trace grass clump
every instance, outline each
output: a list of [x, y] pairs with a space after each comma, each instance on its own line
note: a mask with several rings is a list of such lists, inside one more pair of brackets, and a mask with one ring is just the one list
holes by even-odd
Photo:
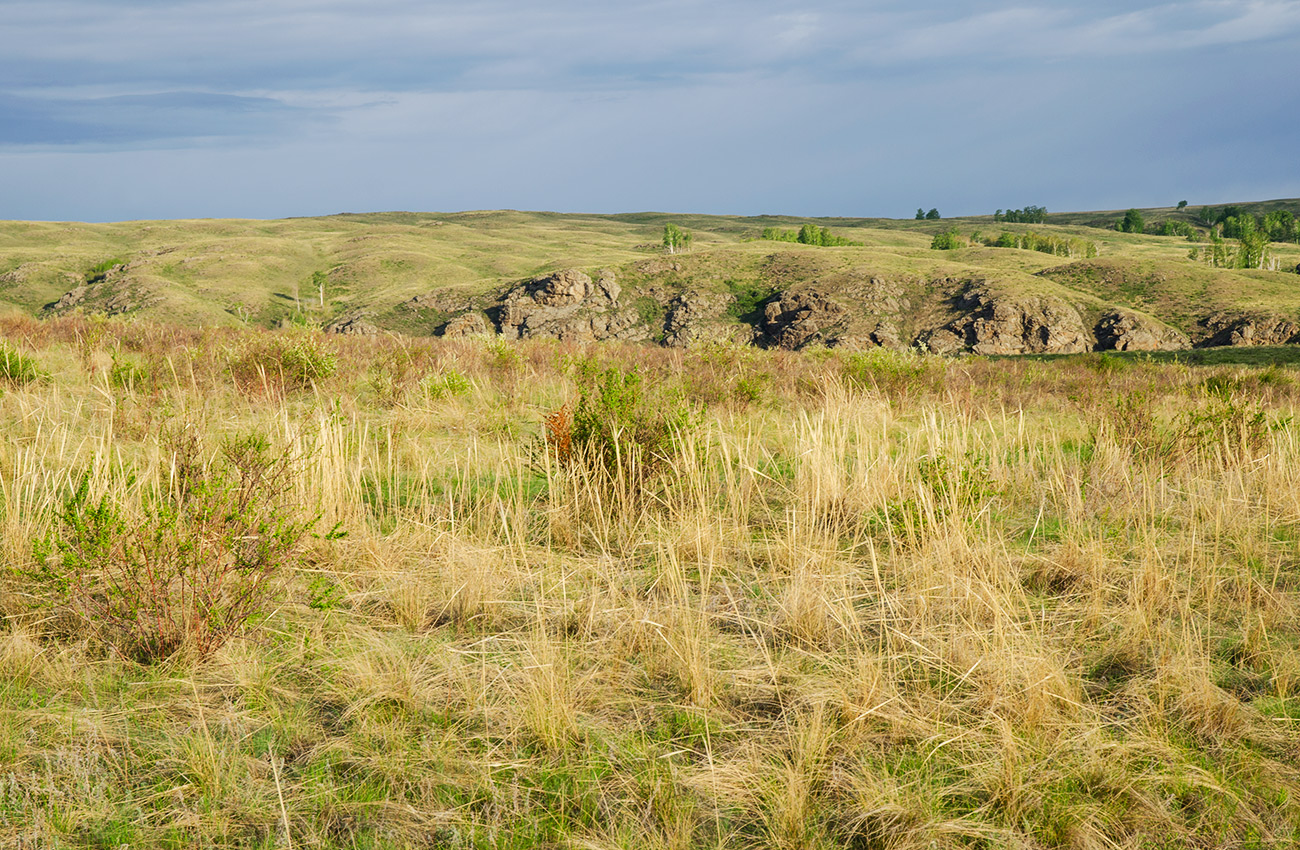
[[44, 375], [33, 358], [4, 342], [0, 342], [0, 380], [11, 386], [22, 386], [42, 379]]
[[229, 359], [229, 369], [236, 383], [246, 389], [257, 389], [281, 391], [305, 389], [334, 375], [338, 368], [338, 357], [320, 334], [303, 330], [270, 334], [262, 334], [239, 347]]

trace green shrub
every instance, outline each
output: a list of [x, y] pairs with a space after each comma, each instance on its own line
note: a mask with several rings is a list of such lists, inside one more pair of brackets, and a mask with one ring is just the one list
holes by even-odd
[[966, 240], [960, 236], [956, 229], [950, 229], [937, 234], [933, 238], [930, 248], [936, 250], [948, 250], [966, 247]]
[[0, 380], [8, 384], [18, 386], [28, 384], [41, 379], [44, 375], [31, 357], [16, 349], [6, 343], [0, 342]]
[[429, 400], [436, 400], [468, 394], [472, 387], [468, 378], [460, 372], [454, 369], [446, 369], [439, 372], [430, 374], [421, 379], [420, 384], [421, 389]]
[[154, 377], [150, 369], [144, 365], [114, 352], [112, 356], [112, 365], [109, 372], [109, 381], [112, 386], [131, 391], [151, 389], [155, 385]]
[[577, 364], [578, 398], [570, 410], [568, 406], [546, 417], [544, 441], [553, 458], [563, 464], [590, 463], [613, 474], [622, 474], [635, 480], [642, 480], [654, 473], [672, 456], [677, 436], [692, 425], [691, 409], [679, 395], [649, 391], [641, 373], [611, 367], [602, 370], [589, 360]]
[[764, 228], [760, 237], [765, 240], [788, 242], [827, 247], [861, 246], [862, 242], [857, 242], [834, 234], [827, 228], [805, 223], [798, 231], [776, 228]]
[[236, 353], [230, 360], [229, 365], [232, 377], [245, 388], [260, 386], [272, 388], [303, 389], [334, 375], [338, 365], [337, 355], [328, 347], [321, 334], [307, 331], [286, 331], [262, 336]]
[[97, 263], [90, 268], [85, 275], [85, 279], [88, 284], [97, 283], [104, 280], [109, 272], [118, 266], [124, 265], [124, 260], [115, 257]]
[[850, 387], [862, 389], [869, 388], [893, 396], [914, 395], [921, 392], [937, 392], [942, 386], [947, 373], [947, 361], [939, 357], [925, 355], [912, 351], [898, 351], [882, 348], [876, 348], [850, 354], [843, 362], [843, 374]]
[[184, 650], [201, 659], [218, 649], [262, 611], [273, 596], [275, 575], [297, 558], [300, 541], [316, 521], [300, 517], [291, 500], [290, 462], [282, 455], [273, 454], [265, 438], [254, 437], [228, 442], [218, 462], [207, 463], [191, 431], [171, 437], [174, 479], [162, 495], [142, 498], [137, 505], [123, 504], [125, 490], [92, 495], [89, 476], [83, 476], [35, 548], [37, 567], [29, 574], [53, 606], [76, 616], [118, 654], [144, 663], [164, 659]]

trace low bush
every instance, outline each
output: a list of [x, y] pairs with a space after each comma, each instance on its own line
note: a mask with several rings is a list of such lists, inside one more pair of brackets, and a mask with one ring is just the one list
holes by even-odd
[[622, 474], [634, 480], [643, 480], [659, 469], [672, 454], [678, 434], [691, 426], [691, 409], [679, 395], [650, 391], [640, 373], [613, 367], [602, 369], [589, 360], [577, 364], [578, 397], [576, 402], [545, 417], [544, 443], [552, 458], [562, 464], [587, 462], [614, 474]]
[[126, 487], [94, 494], [88, 475], [82, 477], [35, 548], [35, 564], [29, 576], [55, 610], [73, 614], [119, 655], [147, 664], [185, 651], [200, 659], [210, 655], [264, 610], [274, 593], [274, 576], [297, 558], [300, 542], [316, 522], [294, 510], [290, 500], [291, 462], [273, 452], [264, 437], [228, 441], [217, 461], [208, 462], [191, 430], [171, 435], [173, 479], [160, 496], [130, 499]]
[[43, 374], [37, 365], [34, 359], [6, 343], [0, 342], [0, 381], [15, 386], [19, 386], [31, 383], [42, 378]]
[[304, 389], [335, 374], [339, 363], [336, 353], [329, 348], [320, 334], [306, 331], [288, 331], [263, 335], [233, 353], [229, 360], [229, 369], [236, 382], [246, 389], [261, 387], [268, 389]]
[[937, 234], [933, 238], [930, 248], [936, 250], [949, 250], [966, 247], [966, 240], [954, 229], [950, 229]]

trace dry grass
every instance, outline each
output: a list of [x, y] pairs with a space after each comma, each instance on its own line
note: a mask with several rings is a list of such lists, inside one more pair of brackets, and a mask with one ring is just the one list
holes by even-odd
[[[50, 376], [0, 395], [0, 542], [8, 568], [0, 583], [0, 846], [495, 847], [1290, 847], [1300, 840], [1300, 443], [1292, 423], [1298, 391], [1294, 373], [1137, 364], [1105, 372], [1086, 359], [1048, 363], [965, 360], [934, 366], [877, 357], [868, 368], [834, 354], [743, 357], [610, 347], [589, 354], [682, 393], [697, 406], [693, 424], [654, 475], [557, 460], [539, 447], [545, 415], [576, 399], [574, 350], [556, 346], [310, 339], [338, 368], [317, 382], [248, 384], [228, 369], [261, 335], [110, 323], [90, 341], [78, 321], [14, 323], [3, 331]], [[295, 483], [298, 503], [349, 535], [314, 541], [277, 583], [262, 617], [204, 661], [174, 657], [146, 665], [120, 658], [20, 577], [59, 504], [82, 473], [126, 504], [175, 473], [158, 435], [180, 417], [211, 438], [257, 432], [303, 457]], [[737, 375], [763, 372], [766, 396], [728, 391]], [[458, 391], [428, 394], [426, 376], [456, 370]], [[142, 372], [127, 382], [110, 365], [130, 356]]]

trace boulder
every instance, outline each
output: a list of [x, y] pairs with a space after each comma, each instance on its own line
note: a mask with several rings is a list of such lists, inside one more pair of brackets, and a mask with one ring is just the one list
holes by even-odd
[[498, 322], [501, 335], [509, 339], [537, 338], [541, 337], [580, 342], [614, 339], [645, 339], [649, 334], [634, 313], [620, 310], [619, 297], [622, 291], [611, 273], [603, 273], [596, 282], [583, 272], [570, 269], [535, 278], [510, 290], [500, 305]]
[[957, 307], [963, 313], [945, 326], [921, 334], [917, 342], [935, 353], [951, 353], [964, 348], [981, 355], [997, 355], [1083, 352], [1090, 348], [1091, 340], [1076, 309], [1061, 298], [1049, 295], [1009, 296], [993, 293], [981, 286], [970, 286], [957, 300]]
[[789, 350], [797, 350], [816, 344], [835, 345], [848, 319], [848, 312], [844, 306], [816, 289], [783, 293], [765, 307], [762, 322], [762, 329], [775, 346]]
[[1201, 321], [1205, 336], [1197, 344], [1203, 347], [1232, 346], [1280, 345], [1300, 342], [1300, 324], [1291, 319], [1270, 314], [1256, 313], [1216, 313]]
[[728, 293], [711, 293], [692, 291], [675, 296], [667, 306], [664, 325], [664, 344], [670, 347], [685, 348], [701, 344], [739, 341], [752, 342], [753, 332], [747, 325], [738, 325], [727, 321], [727, 310], [736, 298]]
[[1129, 310], [1118, 308], [1104, 314], [1093, 329], [1098, 343], [1096, 349], [1102, 351], [1168, 351], [1186, 349], [1191, 345], [1189, 339], [1179, 331], [1145, 315]]
[[380, 330], [374, 325], [364, 319], [365, 315], [362, 311], [343, 315], [324, 327], [325, 333], [345, 335], [376, 335]]
[[475, 311], [469, 311], [455, 317], [448, 321], [442, 330], [442, 336], [447, 337], [460, 338], [474, 336], [488, 335], [493, 332], [483, 315]]

